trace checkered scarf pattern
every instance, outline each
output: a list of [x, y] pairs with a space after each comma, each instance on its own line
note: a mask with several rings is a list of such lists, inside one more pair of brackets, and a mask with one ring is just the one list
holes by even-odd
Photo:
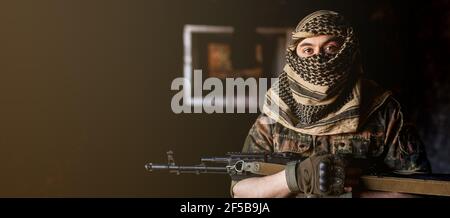
[[[301, 132], [316, 134], [333, 129], [331, 132], [339, 132], [340, 127], [334, 126], [347, 119], [347, 124], [352, 123], [348, 128], [343, 127], [342, 131], [348, 131], [354, 129], [359, 116], [359, 81], [360, 69], [356, 69], [355, 61], [358, 53], [358, 44], [353, 33], [353, 29], [340, 14], [332, 11], [317, 11], [304, 18], [298, 25], [292, 34], [292, 45], [287, 49], [286, 58], [287, 63], [278, 80], [267, 93], [263, 111], [277, 121]], [[319, 35], [332, 35], [339, 38], [343, 41], [341, 46], [336, 54], [319, 54], [308, 57], [299, 57], [296, 53], [296, 44], [302, 39]], [[275, 105], [277, 110], [272, 110]]]

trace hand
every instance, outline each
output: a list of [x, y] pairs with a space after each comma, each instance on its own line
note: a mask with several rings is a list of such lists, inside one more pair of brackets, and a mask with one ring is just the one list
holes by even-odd
[[339, 156], [328, 154], [323, 155], [313, 155], [299, 163], [297, 162], [291, 162], [286, 165], [286, 180], [290, 191], [294, 193], [303, 193], [307, 195], [339, 195], [343, 193], [345, 174], [345, 164], [343, 159]]

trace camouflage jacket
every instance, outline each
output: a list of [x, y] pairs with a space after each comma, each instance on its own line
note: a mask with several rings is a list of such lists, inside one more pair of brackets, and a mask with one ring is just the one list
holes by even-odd
[[413, 126], [407, 124], [403, 121], [400, 104], [390, 96], [386, 103], [368, 118], [367, 122], [359, 129], [361, 130], [356, 133], [320, 136], [308, 135], [297, 132], [287, 128], [276, 122], [270, 122], [270, 118], [262, 113], [251, 128], [244, 144], [243, 152], [293, 152], [298, 153], [307, 157], [314, 153], [321, 152], [336, 154], [343, 154], [361, 160], [369, 165], [377, 166], [377, 171], [383, 170], [405, 172], [430, 172], [430, 165], [427, 159], [423, 144]]

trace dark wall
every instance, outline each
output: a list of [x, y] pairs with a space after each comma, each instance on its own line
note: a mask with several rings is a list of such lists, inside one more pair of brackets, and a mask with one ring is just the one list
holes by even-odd
[[226, 1], [213, 0], [191, 1], [98, 0], [86, 1], [0, 1], [0, 32], [1, 38], [0, 63], [0, 170], [2, 174], [0, 181], [0, 196], [215, 196], [227, 196], [229, 179], [221, 175], [188, 175], [180, 177], [163, 173], [148, 174], [143, 167], [147, 161], [165, 162], [165, 152], [172, 148], [179, 163], [196, 163], [201, 155], [221, 155], [228, 151], [240, 151], [244, 139], [257, 114], [174, 114], [170, 107], [171, 98], [176, 92], [170, 90], [171, 80], [182, 75], [182, 29], [184, 24], [200, 24], [229, 25], [253, 28], [257, 26], [294, 26], [303, 16], [317, 9], [330, 9], [340, 11], [353, 22], [361, 37], [362, 50], [367, 76], [394, 90], [410, 119], [418, 124], [434, 167], [440, 172], [450, 172], [448, 129], [450, 125], [448, 116], [449, 108], [448, 44], [449, 40], [449, 1], [406, 3], [383, 1]]

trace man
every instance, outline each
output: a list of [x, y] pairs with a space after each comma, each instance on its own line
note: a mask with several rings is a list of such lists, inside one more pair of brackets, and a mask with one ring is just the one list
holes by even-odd
[[[351, 26], [347, 24], [342, 16], [335, 12], [322, 10], [313, 13], [301, 20], [292, 35], [292, 45], [288, 48], [286, 58], [287, 63], [279, 77], [279, 81], [267, 92], [263, 112], [258, 118], [248, 134], [243, 148], [243, 152], [297, 152], [307, 160], [289, 163], [283, 171], [273, 175], [232, 182], [231, 193], [235, 197], [287, 197], [300, 194], [307, 196], [339, 195], [346, 191], [357, 190], [358, 177], [362, 172], [373, 171], [387, 171], [401, 173], [429, 172], [430, 168], [423, 146], [417, 135], [404, 121], [399, 103], [391, 96], [391, 92], [384, 90], [373, 82], [362, 78], [362, 69], [359, 58], [358, 44]], [[359, 196], [400, 197], [407, 196], [393, 193], [372, 193], [362, 192]], [[346, 176], [341, 175], [344, 168]]]

